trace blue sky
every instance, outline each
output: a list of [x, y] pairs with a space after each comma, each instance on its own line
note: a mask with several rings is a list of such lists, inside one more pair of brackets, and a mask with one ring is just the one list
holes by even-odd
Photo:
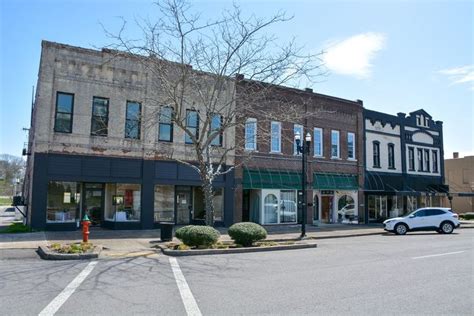
[[[283, 41], [296, 37], [298, 43], [305, 46], [310, 51], [326, 50], [325, 60], [329, 74], [311, 87], [314, 91], [353, 100], [362, 99], [366, 108], [393, 114], [400, 112], [408, 113], [423, 107], [436, 120], [444, 121], [445, 158], [451, 158], [453, 150], [460, 152], [461, 156], [474, 154], [474, 56], [474, 1], [279, 1], [261, 0], [257, 1], [238, 1], [244, 12], [265, 16], [280, 9], [295, 17], [291, 22], [275, 26], [268, 31], [276, 34]], [[82, 0], [0, 0], [0, 34], [0, 153], [19, 155], [27, 135], [21, 128], [29, 126], [32, 86], [36, 84], [42, 39], [78, 46], [99, 48], [110, 43], [103, 31], [100, 23], [113, 30], [117, 28], [120, 16], [131, 21], [140, 17], [152, 17], [156, 11], [151, 1], [104, 0], [100, 1]], [[193, 1], [194, 9], [209, 17], [219, 13], [221, 9], [230, 6], [231, 1]]]

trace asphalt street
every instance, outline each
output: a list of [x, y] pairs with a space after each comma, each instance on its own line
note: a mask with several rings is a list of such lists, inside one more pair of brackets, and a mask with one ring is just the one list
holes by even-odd
[[[195, 313], [204, 315], [269, 314], [290, 315], [313, 314], [327, 315], [356, 314], [374, 315], [387, 314], [406, 314], [429, 315], [433, 314], [472, 315], [474, 311], [474, 229], [462, 229], [451, 235], [440, 235], [436, 233], [412, 233], [405, 236], [384, 235], [320, 240], [317, 249], [297, 250], [229, 255], [185, 257], [177, 259], [183, 279], [171, 267], [169, 257], [161, 255], [122, 259], [99, 260], [81, 283], [77, 284], [77, 277], [90, 265], [90, 261], [42, 261], [30, 250], [0, 250], [0, 303], [2, 315], [37, 315], [48, 307], [55, 306], [57, 315], [127, 315], [136, 314], [183, 315]], [[196, 306], [189, 308], [193, 298]], [[77, 286], [71, 293], [71, 284]], [[182, 293], [188, 287], [189, 295]]]

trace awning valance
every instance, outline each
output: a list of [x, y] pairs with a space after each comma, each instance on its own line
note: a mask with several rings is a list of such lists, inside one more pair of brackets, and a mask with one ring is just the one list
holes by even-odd
[[296, 190], [301, 189], [302, 184], [301, 175], [295, 172], [280, 171], [261, 169], [254, 170], [244, 169], [243, 180], [243, 189], [289, 189]]
[[359, 186], [358, 185], [358, 179], [357, 175], [347, 174], [318, 173], [313, 173], [313, 188], [320, 190], [358, 190]]

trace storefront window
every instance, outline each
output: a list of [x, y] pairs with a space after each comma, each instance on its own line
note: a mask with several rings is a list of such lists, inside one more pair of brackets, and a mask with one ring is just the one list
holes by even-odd
[[268, 224], [277, 223], [278, 219], [277, 217], [278, 213], [278, 201], [277, 197], [273, 194], [267, 194], [264, 200], [264, 224]]
[[80, 184], [75, 182], [63, 182], [51, 181], [48, 185], [47, 212], [47, 222], [56, 223], [60, 223], [75, 222], [79, 216], [80, 202]]
[[402, 216], [404, 215], [403, 201], [403, 197], [401, 196], [388, 196], [387, 199], [388, 216], [390, 218]]
[[387, 196], [381, 196], [369, 195], [368, 200], [369, 221], [374, 222], [383, 222], [384, 220], [388, 218], [387, 205]]
[[409, 213], [417, 209], [417, 200], [415, 196], [407, 196], [407, 213]]
[[154, 204], [154, 222], [174, 222], [174, 209], [175, 195], [174, 186], [170, 185], [155, 185]]
[[106, 183], [105, 220], [121, 222], [128, 221], [140, 221], [141, 205], [141, 186], [138, 184], [124, 184], [118, 183], [116, 184]]
[[215, 189], [214, 196], [213, 204], [214, 206], [214, 220], [217, 221], [223, 221], [224, 201], [224, 197], [223, 188], [218, 188], [220, 189]]
[[351, 196], [347, 195], [344, 195], [339, 198], [338, 203], [338, 221], [342, 221], [343, 220], [352, 218], [355, 214], [355, 205], [354, 200]]
[[[205, 208], [204, 192], [203, 192], [201, 187], [195, 187], [194, 194], [194, 206], [193, 204], [194, 217], [192, 217], [196, 220], [205, 220], [206, 213]], [[223, 210], [224, 206], [223, 189], [221, 188], [215, 188], [214, 191], [213, 205], [214, 207], [214, 221], [223, 221]]]

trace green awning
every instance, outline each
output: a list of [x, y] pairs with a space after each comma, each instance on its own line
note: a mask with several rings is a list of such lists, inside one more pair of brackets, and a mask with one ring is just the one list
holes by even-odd
[[324, 190], [358, 190], [358, 179], [356, 175], [344, 174], [319, 173], [318, 173], [313, 173], [313, 189]]
[[302, 184], [301, 178], [301, 174], [293, 172], [280, 171], [264, 170], [254, 170], [244, 169], [243, 182], [242, 184], [244, 189], [291, 189], [296, 190], [301, 189]]

